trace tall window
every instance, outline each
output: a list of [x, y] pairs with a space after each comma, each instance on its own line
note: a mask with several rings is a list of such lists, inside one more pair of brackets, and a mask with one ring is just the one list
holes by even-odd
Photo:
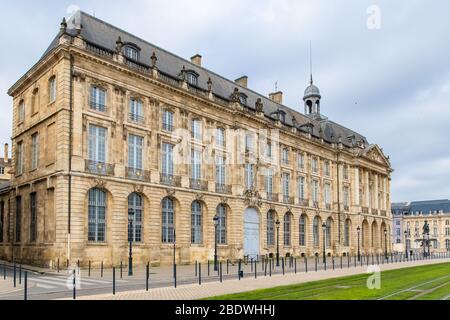
[[225, 164], [226, 160], [224, 156], [222, 155], [217, 155], [216, 158], [216, 182], [217, 184], [222, 186], [226, 184], [226, 169]]
[[37, 169], [39, 160], [39, 137], [38, 133], [32, 135], [31, 155], [31, 168], [32, 170]]
[[326, 205], [331, 205], [331, 185], [327, 183], [324, 186], [324, 200]]
[[139, 53], [137, 49], [133, 47], [128, 45], [129, 46], [125, 46], [125, 48], [124, 52], [126, 57], [133, 60], [137, 61], [139, 58]]
[[142, 242], [142, 223], [143, 201], [142, 196], [136, 193], [132, 193], [128, 198], [128, 215], [129, 213], [128, 220], [129, 218], [128, 225], [128, 241], [137, 242]]
[[298, 169], [303, 170], [305, 166], [305, 158], [303, 153], [298, 153], [297, 156], [297, 165]]
[[318, 203], [319, 199], [319, 182], [316, 180], [312, 180], [312, 199], [314, 203]]
[[142, 165], [142, 156], [143, 142], [143, 138], [135, 135], [129, 135], [128, 148], [128, 167], [131, 168], [141, 170], [143, 166]]
[[305, 200], [305, 177], [299, 177], [298, 180], [298, 188], [299, 200], [301, 201]]
[[89, 160], [96, 162], [102, 163], [106, 163], [106, 128], [100, 127], [94, 125], [90, 125], [89, 130]]
[[19, 243], [21, 242], [21, 229], [22, 209], [22, 199], [19, 195], [17, 198], [16, 196], [16, 207], [15, 234], [15, 241]]
[[16, 161], [17, 165], [17, 174], [19, 175], [23, 174], [24, 168], [24, 163], [23, 159], [24, 153], [23, 146], [23, 142], [19, 142], [17, 145], [17, 157]]
[[31, 114], [34, 115], [37, 111], [38, 113], [39, 103], [39, 88], [35, 88], [32, 94], [31, 105]]
[[88, 225], [88, 241], [93, 242], [105, 242], [106, 236], [106, 192], [98, 188], [94, 188], [89, 191], [89, 202]]
[[344, 206], [349, 206], [349, 188], [348, 186], [344, 186], [343, 189], [343, 200]]
[[165, 243], [173, 243], [174, 241], [174, 204], [173, 200], [169, 198], [165, 198], [162, 202], [162, 242]]
[[24, 100], [22, 100], [19, 102], [18, 111], [18, 122], [20, 123], [24, 121], [25, 117], [25, 104]]
[[218, 226], [217, 227], [217, 243], [223, 245], [227, 243], [227, 216], [226, 207], [222, 204], [217, 207]]
[[254, 152], [254, 134], [252, 133], [247, 133], [245, 137], [245, 147], [247, 152]]
[[316, 157], [312, 157], [311, 160], [311, 169], [313, 173], [318, 173], [318, 159]]
[[326, 244], [327, 248], [329, 248], [331, 247], [332, 239], [332, 221], [330, 217], [326, 222]]
[[348, 180], [348, 167], [346, 164], [343, 168], [343, 178], [344, 180]]
[[162, 174], [165, 176], [173, 176], [174, 172], [173, 157], [173, 150], [174, 146], [171, 144], [166, 143], [162, 143]]
[[174, 130], [174, 113], [170, 111], [166, 110], [163, 111], [162, 128], [163, 130], [171, 132]]
[[3, 201], [1, 202], [0, 203], [0, 243], [3, 243], [4, 239], [3, 240], [4, 236], [4, 217], [5, 205]]
[[49, 102], [51, 103], [55, 101], [56, 99], [56, 78], [57, 77], [53, 76], [49, 79]]
[[270, 160], [273, 158], [273, 147], [271, 142], [267, 142], [266, 147], [266, 158]]
[[130, 121], [135, 122], [143, 123], [144, 121], [143, 109], [143, 105], [142, 101], [139, 100], [134, 98], [131, 98], [130, 101]]
[[202, 242], [202, 206], [200, 202], [196, 201], [195, 200], [192, 204], [191, 209], [191, 243], [194, 244], [201, 244]]
[[282, 152], [282, 156], [283, 164], [287, 165], [288, 163], [289, 165], [289, 150], [286, 148], [284, 148]]
[[315, 247], [319, 247], [320, 243], [319, 241], [320, 221], [319, 217], [316, 216], [313, 221], [313, 244]]
[[291, 244], [291, 215], [290, 213], [286, 213], [284, 217], [284, 245], [286, 246], [290, 246]]
[[31, 193], [30, 196], [30, 242], [35, 242], [37, 237], [37, 197], [36, 193]]
[[267, 216], [267, 245], [269, 246], [273, 246], [275, 243], [275, 235], [274, 237], [275, 231], [275, 213], [272, 211], [268, 211]]
[[191, 137], [196, 140], [201, 140], [202, 136], [202, 124], [200, 120], [192, 120], [191, 127]]
[[202, 153], [200, 150], [192, 149], [191, 152], [191, 179], [196, 180], [201, 180], [201, 169], [202, 157]]
[[301, 215], [299, 222], [299, 245], [302, 246], [306, 246], [306, 219], [305, 215]]
[[0, 166], [0, 175], [4, 175], [5, 173], [5, 168]]
[[225, 130], [222, 128], [217, 128], [216, 131], [216, 146], [224, 148], [225, 146]]
[[106, 90], [97, 86], [91, 86], [90, 99], [90, 105], [91, 109], [102, 112], [106, 112]]
[[245, 185], [247, 190], [252, 190], [254, 187], [254, 165], [252, 164], [246, 164], [245, 167]]
[[329, 161], [325, 161], [324, 166], [324, 172], [325, 176], [330, 176], [330, 163]]
[[289, 200], [290, 192], [289, 183], [290, 185], [290, 174], [288, 173], [283, 173], [282, 175], [282, 179], [283, 197], [285, 202], [287, 202]]
[[265, 183], [265, 190], [267, 194], [272, 194], [273, 192], [273, 171], [271, 168], [267, 168], [266, 170]]
[[345, 224], [344, 225], [344, 246], [350, 246], [350, 234], [351, 224], [350, 220], [346, 220]]

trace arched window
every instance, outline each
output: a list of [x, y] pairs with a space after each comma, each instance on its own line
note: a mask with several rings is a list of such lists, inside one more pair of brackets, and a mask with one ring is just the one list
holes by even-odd
[[222, 204], [217, 207], [218, 226], [217, 227], [217, 243], [223, 245], [227, 243], [227, 216], [226, 207]]
[[274, 232], [275, 226], [274, 228], [275, 220], [275, 215], [273, 211], [269, 211], [267, 214], [267, 245], [269, 246], [273, 246], [274, 244]]
[[331, 247], [332, 239], [332, 224], [333, 222], [331, 218], [328, 218], [326, 222], [326, 244], [327, 248], [329, 248]]
[[162, 202], [162, 243], [173, 243], [174, 241], [174, 204], [173, 200], [169, 198], [165, 198]]
[[198, 75], [193, 72], [187, 72], [186, 75], [186, 79], [188, 83], [194, 86], [198, 86]]
[[139, 53], [138, 49], [133, 46], [129, 45], [126, 45], [124, 49], [124, 53], [126, 57], [133, 60], [138, 61], [139, 57]]
[[284, 217], [284, 245], [286, 246], [290, 246], [291, 244], [291, 215], [290, 213], [286, 213]]
[[319, 247], [320, 243], [319, 242], [319, 234], [320, 222], [320, 218], [317, 216], [316, 216], [313, 221], [313, 244], [315, 247]]
[[88, 241], [95, 242], [105, 242], [106, 236], [106, 192], [98, 188], [94, 188], [89, 191], [89, 198], [88, 227]]
[[141, 196], [136, 193], [132, 193], [128, 198], [128, 241], [137, 242], [142, 242], [142, 221], [143, 201]]
[[246, 95], [242, 93], [239, 96], [240, 103], [243, 105], [247, 105], [247, 95]]
[[306, 246], [306, 218], [303, 214], [300, 218], [299, 223], [299, 245], [302, 246]]
[[200, 202], [196, 201], [192, 203], [191, 208], [191, 240], [192, 244], [201, 244], [202, 242], [202, 206]]
[[351, 221], [347, 219], [344, 225], [344, 246], [350, 246], [350, 237]]

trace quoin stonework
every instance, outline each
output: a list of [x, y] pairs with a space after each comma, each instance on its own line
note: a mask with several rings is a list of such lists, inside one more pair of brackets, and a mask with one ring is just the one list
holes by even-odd
[[62, 23], [58, 34], [42, 57], [8, 92], [13, 99], [12, 169], [11, 186], [2, 190], [0, 196], [2, 226], [0, 258], [53, 267], [58, 259], [109, 265], [127, 260], [129, 239], [133, 241], [134, 262], [160, 265], [172, 263], [175, 237], [176, 261], [183, 264], [213, 259], [216, 233], [220, 260], [275, 255], [278, 242], [281, 256], [311, 256], [322, 253], [337, 256], [357, 253], [359, 238], [361, 253], [381, 253], [391, 251], [390, 162], [379, 146], [370, 143], [365, 137], [330, 120], [321, 113], [329, 106], [321, 105], [321, 94], [311, 78], [300, 106], [289, 108], [283, 105], [283, 92], [278, 92], [265, 96], [250, 90], [245, 76], [232, 82], [202, 67], [202, 57], [198, 54], [188, 61], [83, 12], [79, 12]]

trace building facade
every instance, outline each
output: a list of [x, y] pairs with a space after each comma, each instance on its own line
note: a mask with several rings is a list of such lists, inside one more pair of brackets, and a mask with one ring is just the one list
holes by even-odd
[[247, 88], [247, 76], [230, 81], [202, 67], [199, 54], [188, 61], [82, 12], [78, 12], [67, 21], [63, 20], [59, 33], [38, 63], [8, 91], [13, 99], [13, 175], [10, 189], [0, 194], [4, 215], [4, 236], [0, 245], [0, 257], [51, 266], [57, 259], [110, 264], [127, 260], [129, 240], [133, 242], [133, 260], [158, 265], [171, 263], [175, 244], [177, 261], [181, 264], [212, 259], [216, 240], [220, 259], [238, 259], [248, 256], [274, 255], [278, 247], [281, 255], [308, 256], [325, 253], [329, 255], [355, 254], [359, 245], [363, 253], [384, 252], [386, 242], [391, 250], [391, 241], [386, 241], [386, 232], [391, 233], [390, 182], [391, 168], [389, 159], [377, 145], [369, 143], [364, 136], [331, 121], [321, 114], [321, 94], [312, 79], [304, 94], [304, 114], [283, 105], [281, 91], [265, 97]]
[[8, 144], [4, 144], [4, 157], [0, 159], [0, 186], [4, 184], [10, 180], [11, 178], [10, 171], [12, 168], [12, 160], [9, 156], [9, 148]]
[[[408, 203], [394, 203], [391, 205], [392, 209], [393, 227], [394, 251], [423, 252], [424, 248], [424, 238], [427, 242], [424, 249], [428, 250], [428, 245], [431, 252], [450, 252], [450, 201], [446, 199], [444, 200], [416, 201]], [[429, 229], [428, 234], [424, 235], [424, 225], [428, 223]]]

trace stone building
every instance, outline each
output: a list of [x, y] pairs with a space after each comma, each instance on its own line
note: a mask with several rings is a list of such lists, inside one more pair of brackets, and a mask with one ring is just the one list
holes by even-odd
[[4, 157], [0, 159], [0, 186], [1, 186], [10, 180], [11, 176], [10, 175], [10, 171], [12, 167], [12, 161], [10, 157], [9, 159], [9, 148], [8, 144], [4, 144]]
[[[409, 203], [393, 203], [392, 208], [394, 247], [395, 251], [423, 252], [423, 244], [425, 238], [429, 243], [430, 252], [450, 252], [450, 201], [446, 199], [443, 200], [417, 201], [413, 201]], [[426, 222], [429, 227], [429, 233], [424, 238], [423, 229]], [[428, 251], [428, 243], [424, 248]]]
[[51, 266], [57, 259], [110, 264], [127, 260], [129, 240], [133, 242], [133, 259], [140, 263], [150, 261], [153, 266], [172, 262], [175, 237], [176, 259], [181, 264], [213, 258], [216, 238], [220, 259], [234, 259], [275, 254], [278, 246], [281, 255], [308, 256], [325, 252], [329, 255], [356, 254], [359, 225], [362, 252], [382, 252], [386, 228], [391, 234], [390, 185], [391, 168], [389, 159], [377, 145], [369, 143], [365, 137], [330, 120], [321, 114], [321, 93], [312, 80], [304, 93], [304, 114], [283, 104], [283, 92], [272, 93], [267, 97], [248, 89], [246, 76], [232, 82], [202, 67], [202, 57], [198, 54], [188, 61], [83, 12], [78, 12], [67, 21], [63, 20], [58, 34], [42, 57], [9, 91], [13, 99], [13, 147], [14, 169], [11, 188], [0, 193], [4, 234], [0, 246], [0, 257]]

